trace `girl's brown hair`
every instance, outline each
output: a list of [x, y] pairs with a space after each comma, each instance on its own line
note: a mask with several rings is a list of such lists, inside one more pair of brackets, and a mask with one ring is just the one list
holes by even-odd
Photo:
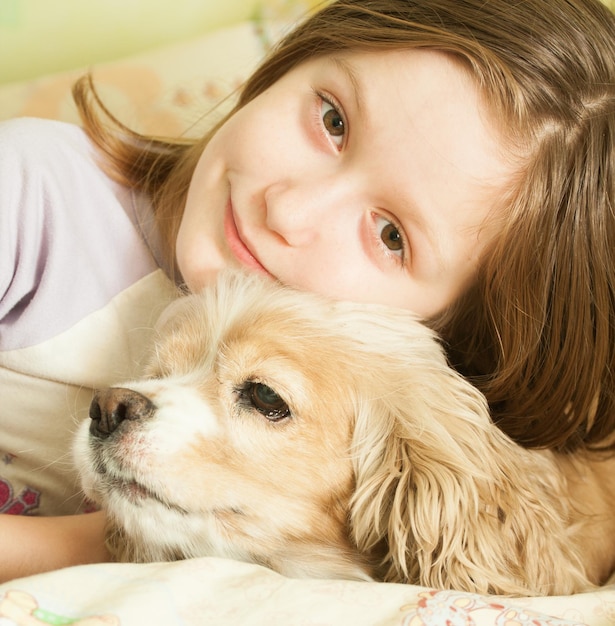
[[[615, 448], [615, 18], [598, 0], [526, 0], [517, 4], [504, 0], [343, 0], [326, 5], [291, 33], [273, 51], [242, 88], [236, 109], [245, 105], [297, 65], [313, 56], [351, 50], [376, 50], [421, 47], [451, 52], [470, 68], [489, 108], [524, 160], [518, 178], [498, 209], [498, 235], [485, 253], [474, 285], [452, 306], [432, 322], [446, 340], [452, 362], [486, 394], [498, 426], [524, 446], [573, 450], [579, 447]], [[190, 179], [198, 158], [211, 135], [192, 142], [158, 140], [135, 134], [108, 115], [86, 78], [75, 86], [75, 97], [89, 134], [107, 157], [115, 178], [150, 195], [169, 259], [172, 264], [176, 236]]]

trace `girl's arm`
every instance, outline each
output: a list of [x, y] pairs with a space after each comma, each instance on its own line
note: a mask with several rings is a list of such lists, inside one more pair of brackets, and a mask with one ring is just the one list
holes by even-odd
[[37, 517], [10, 515], [0, 515], [0, 583], [16, 578], [61, 568], [66, 566], [109, 561], [110, 556], [104, 545], [105, 514], [101, 512], [87, 514], [58, 517]]

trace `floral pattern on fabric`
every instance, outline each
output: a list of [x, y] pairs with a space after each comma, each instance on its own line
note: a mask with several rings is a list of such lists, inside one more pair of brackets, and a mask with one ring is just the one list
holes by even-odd
[[121, 623], [118, 618], [112, 615], [93, 616], [84, 618], [73, 618], [65, 617], [39, 607], [34, 597], [28, 593], [17, 590], [10, 590], [0, 597], [0, 620], [7, 620], [11, 624], [16, 624], [22, 626], [42, 626], [46, 625], [61, 626], [71, 625], [76, 626], [120, 626]]
[[504, 604], [496, 599], [491, 601], [483, 596], [453, 591], [434, 591], [419, 592], [419, 600], [415, 609], [407, 615], [403, 622], [403, 626], [477, 626], [479, 616], [481, 621], [498, 626], [584, 626], [581, 621], [550, 617], [529, 609], [519, 608]]
[[0, 478], [0, 514], [4, 514], [25, 515], [30, 514], [38, 508], [40, 501], [40, 492], [29, 487], [25, 487], [15, 495], [13, 487], [7, 480]]

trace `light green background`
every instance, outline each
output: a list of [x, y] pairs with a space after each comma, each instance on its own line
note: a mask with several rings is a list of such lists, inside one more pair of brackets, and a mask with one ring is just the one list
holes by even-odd
[[[290, 0], [0, 0], [0, 84], [34, 77], [57, 71], [86, 66], [95, 62], [113, 60], [161, 45], [198, 36], [210, 30], [253, 17], [259, 6], [282, 6]], [[603, 0], [612, 9], [615, 5], [615, 0]]]
[[34, 77], [56, 71], [85, 66], [97, 61], [112, 60], [157, 46], [197, 36], [207, 31], [252, 17], [258, 5], [257, 0], [0, 0], [0, 84]]

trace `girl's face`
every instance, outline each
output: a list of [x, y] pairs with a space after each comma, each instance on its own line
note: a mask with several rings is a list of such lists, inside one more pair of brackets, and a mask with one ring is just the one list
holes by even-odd
[[491, 234], [483, 222], [498, 202], [515, 169], [501, 148], [502, 142], [468, 73], [447, 55], [433, 51], [403, 50], [365, 53], [347, 53], [314, 59], [297, 67], [231, 117], [207, 145], [194, 172], [177, 241], [177, 261], [184, 280], [193, 292], [208, 282], [224, 266], [242, 266], [268, 274], [283, 283], [337, 298], [401, 306], [424, 316], [435, 314], [453, 301], [473, 277], [479, 256]]

